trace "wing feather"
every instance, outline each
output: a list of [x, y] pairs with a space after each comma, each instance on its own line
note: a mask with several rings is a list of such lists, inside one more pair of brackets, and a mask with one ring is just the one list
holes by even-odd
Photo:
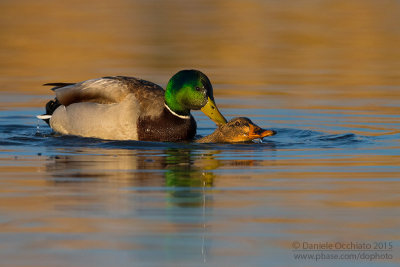
[[77, 83], [46, 83], [45, 86], [54, 86], [53, 91], [55, 91], [56, 97], [62, 105], [67, 106], [74, 103], [85, 102], [93, 102], [103, 104], [119, 103], [129, 94], [134, 94], [136, 98], [145, 102], [150, 101], [150, 103], [154, 102], [158, 98], [164, 98], [164, 90], [159, 86], [153, 83], [132, 77], [118, 76], [111, 77], [106, 77], [95, 79], [93, 79]]

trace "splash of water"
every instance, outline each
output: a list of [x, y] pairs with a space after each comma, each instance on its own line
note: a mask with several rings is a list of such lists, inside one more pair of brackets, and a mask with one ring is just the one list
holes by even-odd
[[40, 121], [41, 120], [37, 119], [36, 129], [35, 136], [40, 136], [41, 135], [40, 130]]
[[263, 139], [261, 138], [256, 138], [258, 139], [254, 139], [253, 142], [256, 143], [260, 144], [263, 143]]

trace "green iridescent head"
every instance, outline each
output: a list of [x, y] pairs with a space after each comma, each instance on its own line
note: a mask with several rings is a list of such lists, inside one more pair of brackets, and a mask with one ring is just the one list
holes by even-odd
[[191, 110], [197, 110], [201, 109], [206, 115], [218, 125], [223, 124], [227, 122], [214, 103], [213, 90], [211, 83], [207, 76], [198, 70], [182, 70], [175, 74], [169, 81], [166, 88], [165, 97], [165, 102], [171, 110], [179, 115], [189, 115]]

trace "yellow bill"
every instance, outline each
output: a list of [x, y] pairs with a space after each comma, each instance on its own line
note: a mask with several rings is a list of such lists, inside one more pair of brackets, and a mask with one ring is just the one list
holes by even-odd
[[213, 121], [218, 125], [224, 124], [228, 122], [227, 121], [224, 117], [219, 111], [214, 101], [209, 97], [206, 105], [200, 110], [206, 115]]

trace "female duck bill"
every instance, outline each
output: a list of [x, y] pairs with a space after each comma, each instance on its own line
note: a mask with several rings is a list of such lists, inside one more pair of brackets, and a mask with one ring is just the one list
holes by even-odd
[[249, 138], [255, 139], [258, 138], [263, 138], [269, 136], [275, 135], [276, 133], [275, 131], [271, 130], [266, 130], [261, 128], [256, 125], [252, 124], [249, 124], [249, 129], [250, 127], [249, 134]]

